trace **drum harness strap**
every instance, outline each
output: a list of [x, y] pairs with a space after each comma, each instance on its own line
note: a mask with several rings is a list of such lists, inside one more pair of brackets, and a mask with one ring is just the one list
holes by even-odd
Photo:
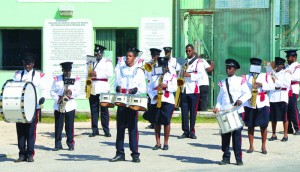
[[[31, 82], [33, 82], [33, 78], [35, 74], [35, 71], [33, 69]], [[24, 69], [21, 73], [21, 78], [20, 80], [21, 82], [24, 75]]]
[[231, 92], [230, 94], [229, 89], [228, 78], [225, 79], [227, 91], [229, 96], [230, 102], [232, 105], [234, 103], [232, 97]]

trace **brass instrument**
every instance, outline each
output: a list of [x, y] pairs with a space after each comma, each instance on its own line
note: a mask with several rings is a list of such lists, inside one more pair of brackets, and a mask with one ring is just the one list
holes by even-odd
[[252, 107], [256, 107], [256, 100], [258, 92], [256, 84], [257, 75], [255, 75], [257, 74], [253, 75], [252, 84], [252, 88], [251, 92], [252, 96], [250, 100], [250, 104]]
[[178, 108], [180, 103], [180, 95], [182, 91], [182, 87], [183, 87], [185, 81], [184, 80], [184, 74], [188, 68], [188, 64], [189, 66], [188, 62], [186, 62], [181, 71], [179, 75], [178, 74], [179, 78], [177, 79], [177, 83], [178, 87], [176, 91], [175, 98], [175, 107]]
[[86, 82], [86, 89], [85, 87], [86, 94], [86, 98], [89, 99], [90, 97], [92, 86], [92, 78], [89, 74], [89, 73], [93, 71], [93, 68], [92, 63], [90, 60], [89, 64], [88, 76]]
[[274, 79], [278, 79], [277, 75], [275, 71], [276, 71], [275, 61], [271, 61], [271, 62], [264, 61], [264, 65], [266, 68], [266, 72], [269, 72], [270, 73], [272, 78]]
[[59, 110], [62, 114], [63, 113], [65, 112], [65, 108], [67, 103], [69, 100], [68, 96], [67, 95], [66, 90], [68, 90], [69, 84], [70, 84], [68, 80], [70, 78], [66, 78], [64, 81], [64, 92], [60, 103], [59, 104]]
[[[161, 108], [162, 100], [163, 91], [162, 88], [158, 87], [157, 91], [157, 106], [155, 107], [160, 108]], [[163, 75], [160, 75], [159, 77], [158, 86], [163, 82]]]
[[145, 63], [144, 68], [147, 72], [151, 72], [154, 65], [155, 66], [157, 64], [157, 60], [153, 60], [147, 63]]

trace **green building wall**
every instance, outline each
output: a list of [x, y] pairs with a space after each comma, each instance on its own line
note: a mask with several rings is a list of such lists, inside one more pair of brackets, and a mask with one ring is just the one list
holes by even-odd
[[[94, 37], [93, 44], [96, 40], [96, 30], [101, 29], [131, 29], [133, 28], [138, 30], [138, 43], [139, 45], [140, 31], [139, 29], [142, 17], [170, 17], [170, 35], [172, 35], [172, 20], [173, 0], [117, 0], [113, 0], [110, 2], [67, 2], [57, 3], [53, 2], [49, 3], [45, 2], [17, 2], [17, 0], [0, 0], [0, 29], [39, 29], [43, 31], [44, 20], [49, 19], [59, 19], [70, 18], [68, 17], [61, 17], [58, 9], [62, 6], [71, 6], [73, 9], [73, 14], [72, 19], [91, 19], [94, 31]], [[11, 79], [15, 73], [15, 71], [9, 70], [0, 70], [0, 87], [4, 84], [7, 79]], [[88, 101], [85, 99], [76, 100], [78, 105], [77, 111], [89, 111]], [[53, 101], [51, 99], [47, 99], [43, 111], [52, 112]], [[46, 64], [42, 59], [42, 69]], [[172, 36], [171, 41], [170, 45], [172, 45]], [[2, 51], [0, 48], [0, 54]]]

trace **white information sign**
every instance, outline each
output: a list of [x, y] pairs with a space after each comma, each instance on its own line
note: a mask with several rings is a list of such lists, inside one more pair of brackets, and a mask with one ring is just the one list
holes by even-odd
[[146, 62], [151, 60], [150, 50], [148, 49], [153, 48], [157, 48], [162, 50], [161, 56], [164, 56], [164, 52], [163, 52], [162, 48], [168, 46], [172, 46], [171, 39], [171, 35], [170, 18], [168, 17], [160, 17], [158, 18], [141, 18], [140, 37], [140, 50], [144, 52], [143, 53], [142, 57]]
[[72, 74], [80, 77], [81, 81], [81, 94], [79, 98], [85, 98], [85, 82], [87, 74], [86, 56], [92, 54], [93, 46], [93, 34], [92, 21], [85, 19], [76, 19], [62, 20], [64, 19], [56, 20], [54, 19], [44, 20], [43, 38], [44, 42], [44, 72], [49, 75], [61, 75], [62, 73], [60, 63], [64, 62], [69, 61], [73, 62], [72, 70]]

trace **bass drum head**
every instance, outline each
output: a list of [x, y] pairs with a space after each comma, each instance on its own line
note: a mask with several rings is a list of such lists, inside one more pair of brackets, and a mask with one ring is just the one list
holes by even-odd
[[37, 102], [37, 99], [35, 86], [31, 82], [27, 82], [24, 87], [24, 113], [25, 119], [29, 122], [31, 122], [35, 114]]

